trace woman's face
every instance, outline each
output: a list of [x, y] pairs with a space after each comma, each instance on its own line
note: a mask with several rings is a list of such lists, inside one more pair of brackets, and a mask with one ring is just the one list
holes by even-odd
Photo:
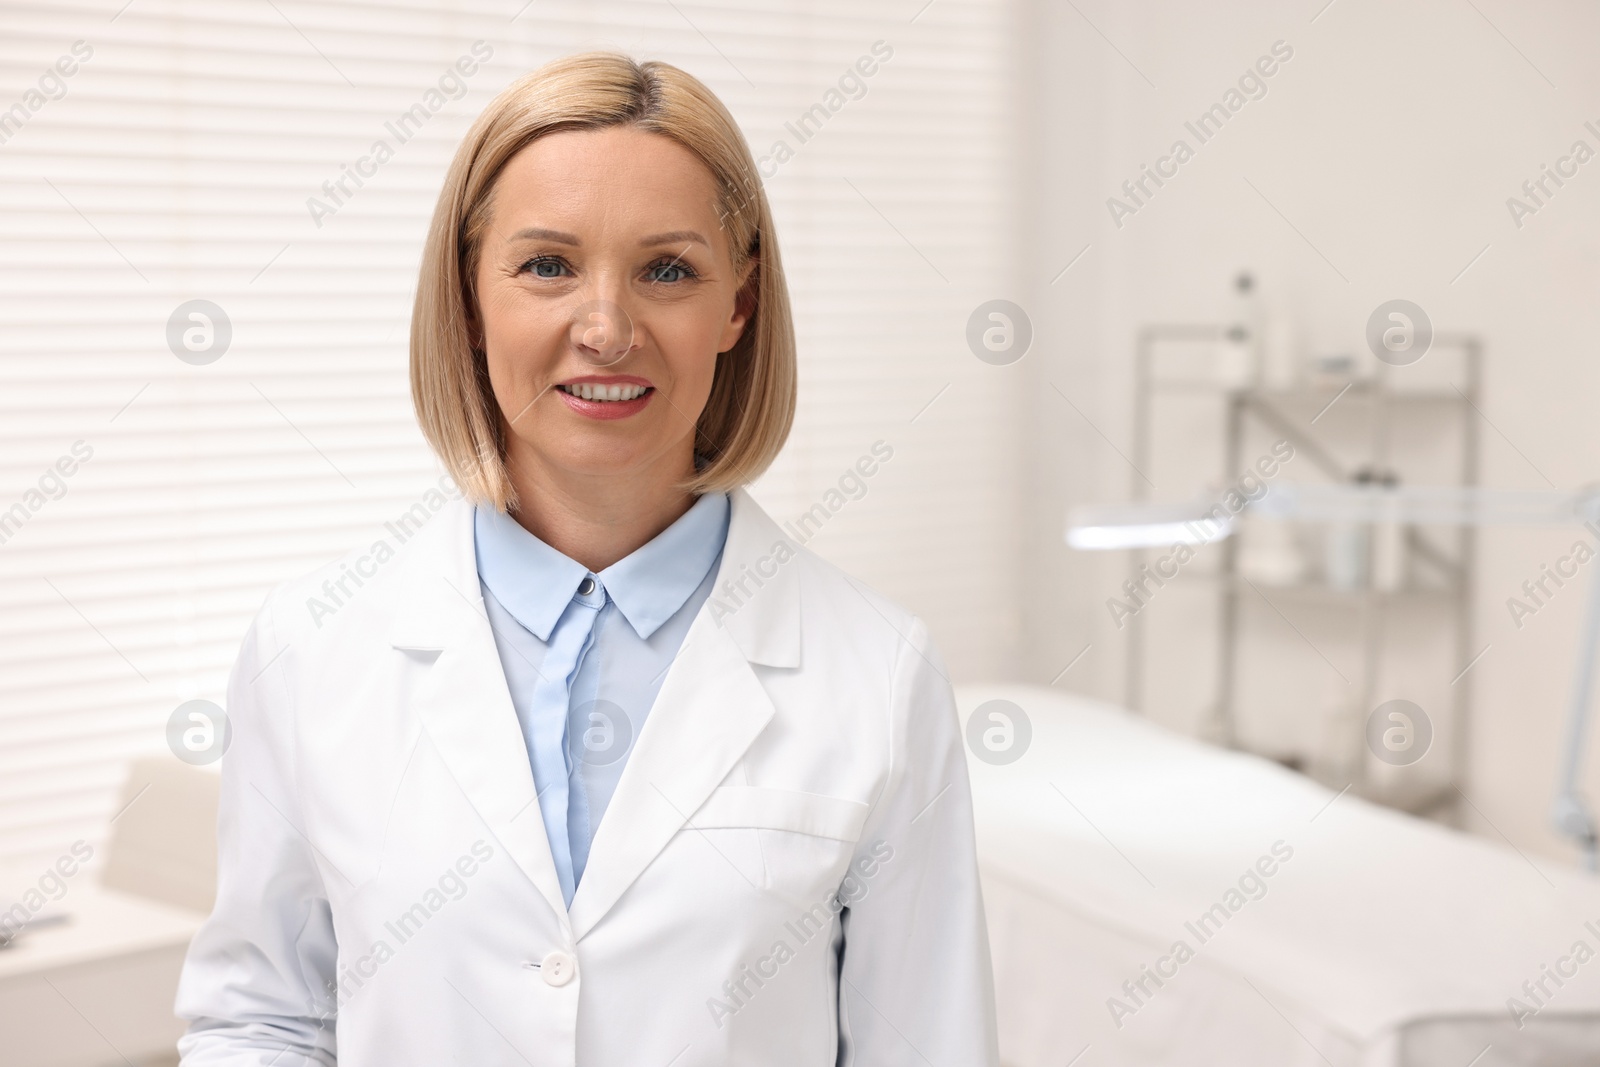
[[752, 306], [734, 272], [713, 176], [697, 157], [669, 138], [628, 126], [549, 134], [515, 154], [497, 179], [476, 272], [477, 339], [486, 352], [489, 377], [507, 429], [507, 458], [514, 474], [658, 480], [673, 484], [692, 472], [694, 427], [709, 395], [718, 358], [741, 336]]

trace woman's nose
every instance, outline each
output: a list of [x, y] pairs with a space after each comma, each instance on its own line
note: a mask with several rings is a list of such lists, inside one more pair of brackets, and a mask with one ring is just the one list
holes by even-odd
[[634, 347], [635, 331], [632, 318], [619, 302], [607, 296], [595, 296], [585, 300], [575, 308], [569, 326], [569, 336], [573, 349], [585, 362], [598, 367], [610, 366], [621, 361]]

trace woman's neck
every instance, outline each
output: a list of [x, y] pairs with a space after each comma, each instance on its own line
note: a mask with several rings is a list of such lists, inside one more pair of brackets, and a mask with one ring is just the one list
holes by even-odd
[[669, 456], [655, 468], [602, 477], [560, 470], [535, 462], [519, 462], [508, 456], [508, 471], [519, 502], [512, 516], [527, 530], [558, 551], [597, 573], [643, 546], [683, 515], [694, 504], [695, 496], [678, 488], [691, 472], [677, 457]]

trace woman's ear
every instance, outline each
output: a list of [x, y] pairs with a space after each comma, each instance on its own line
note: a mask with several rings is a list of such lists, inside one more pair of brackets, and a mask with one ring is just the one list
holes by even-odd
[[724, 331], [718, 351], [719, 355], [728, 351], [738, 342], [750, 320], [754, 316], [757, 304], [758, 256], [751, 255], [741, 275], [733, 312]]

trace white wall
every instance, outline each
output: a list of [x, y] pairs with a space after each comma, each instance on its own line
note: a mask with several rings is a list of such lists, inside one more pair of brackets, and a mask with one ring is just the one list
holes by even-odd
[[[1600, 320], [1593, 295], [1600, 276], [1600, 161], [1591, 162], [1518, 230], [1505, 201], [1580, 138], [1600, 150], [1584, 119], [1600, 119], [1600, 77], [1591, 58], [1600, 12], [1577, 2], [1526, 7], [1495, 0], [1393, 4], [1364, 0], [1283, 4], [1038, 3], [1031, 6], [1041, 29], [1029, 38], [1038, 203], [1027, 304], [1039, 329], [1027, 463], [1035, 493], [1027, 521], [1026, 675], [1048, 682], [1087, 644], [1091, 651], [1057, 684], [1118, 700], [1128, 633], [1113, 627], [1104, 603], [1125, 575], [1119, 554], [1071, 554], [1061, 543], [1063, 516], [1071, 504], [1127, 498], [1130, 474], [1115, 448], [1131, 455], [1132, 343], [1136, 327], [1148, 321], [1218, 320], [1228, 311], [1226, 281], [1241, 267], [1257, 273], [1268, 305], [1294, 316], [1302, 344], [1364, 352], [1362, 326], [1378, 303], [1401, 296], [1423, 305], [1438, 328], [1477, 331], [1486, 341], [1487, 362], [1482, 449], [1486, 485], [1571, 490], [1593, 482], [1600, 455], [1594, 407], [1600, 376], [1592, 351]], [[1568, 858], [1572, 850], [1546, 824], [1583, 591], [1572, 583], [1518, 631], [1504, 601], [1577, 538], [1577, 531], [1494, 529], [1481, 539], [1476, 645], [1490, 650], [1464, 678], [1476, 707], [1467, 825], [1533, 853]], [[1198, 143], [1183, 129], [1280, 38], [1295, 49], [1260, 99], [1250, 102], [1134, 216], [1115, 226], [1104, 202], [1179, 137]], [[1210, 661], [1204, 639], [1167, 641], [1157, 667], [1167, 678], [1210, 684]], [[1338, 680], [1315, 658], [1307, 660], [1304, 717]], [[1179, 692], [1152, 713], [1193, 726]], [[1600, 794], [1600, 751], [1590, 751], [1590, 790]], [[1087, 243], [1091, 250], [1053, 286], [1048, 281]], [[1279, 649], [1306, 651], [1297, 636], [1281, 630]], [[1068, 408], [1047, 382], [1057, 384], [1095, 424]], [[1193, 430], [1196, 453], [1214, 447]], [[1424, 682], [1448, 693], [1443, 674]]]

